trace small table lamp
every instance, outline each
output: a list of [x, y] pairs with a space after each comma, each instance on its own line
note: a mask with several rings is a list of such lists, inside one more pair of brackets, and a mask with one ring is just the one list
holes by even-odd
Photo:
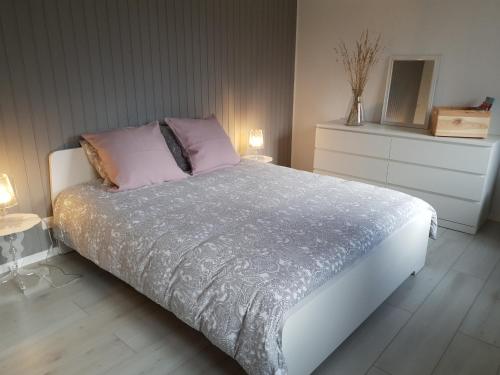
[[9, 178], [6, 174], [0, 174], [0, 216], [5, 216], [7, 212], [7, 208], [13, 207], [18, 204], [14, 190]]
[[250, 159], [258, 160], [260, 158], [259, 151], [263, 149], [264, 147], [263, 130], [261, 129], [250, 129], [249, 134], [248, 147], [251, 153], [248, 157]]

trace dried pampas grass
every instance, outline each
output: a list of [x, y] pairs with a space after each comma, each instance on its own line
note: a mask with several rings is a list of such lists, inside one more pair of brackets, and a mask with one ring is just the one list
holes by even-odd
[[370, 38], [369, 31], [365, 29], [357, 41], [354, 49], [350, 50], [344, 41], [339, 42], [338, 46], [334, 50], [338, 57], [338, 61], [342, 63], [347, 74], [349, 83], [351, 87], [354, 99], [361, 97], [367, 82], [371, 68], [378, 62], [379, 55], [382, 49], [381, 42], [381, 37], [380, 33], [373, 41]]

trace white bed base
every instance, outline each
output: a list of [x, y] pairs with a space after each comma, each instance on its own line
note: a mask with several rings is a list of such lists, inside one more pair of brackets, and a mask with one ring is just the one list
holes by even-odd
[[[310, 295], [287, 313], [282, 329], [282, 343], [283, 351], [290, 375], [298, 375], [309, 374], [317, 367], [396, 289], [413, 273], [418, 271], [424, 266], [427, 248], [431, 216], [430, 212], [416, 217], [381, 243], [367, 255]], [[95, 179], [96, 175], [81, 148], [53, 152], [49, 157], [52, 201], [54, 202], [60, 192], [69, 187]]]
[[288, 366], [290, 375], [309, 374], [322, 362], [378, 307], [413, 273], [419, 272], [425, 263], [431, 216], [430, 212], [416, 217], [381, 243], [366, 256], [362, 258], [349, 268], [344, 270], [329, 282], [314, 292], [289, 311], [282, 330], [282, 343], [284, 355]]

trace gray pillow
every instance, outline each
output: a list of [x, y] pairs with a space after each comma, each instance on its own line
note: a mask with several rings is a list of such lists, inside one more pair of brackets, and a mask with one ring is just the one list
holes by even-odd
[[169, 126], [165, 124], [160, 124], [160, 129], [163, 136], [167, 145], [175, 160], [177, 164], [184, 172], [191, 173], [192, 169], [190, 163], [188, 159], [185, 155], [185, 152], [175, 135]]

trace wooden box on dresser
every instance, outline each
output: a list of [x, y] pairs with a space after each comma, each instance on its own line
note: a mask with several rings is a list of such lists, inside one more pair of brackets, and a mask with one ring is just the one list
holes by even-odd
[[425, 200], [437, 210], [440, 226], [474, 234], [488, 217], [500, 156], [500, 137], [493, 136], [483, 139], [449, 138], [433, 137], [427, 130], [415, 129], [369, 123], [359, 127], [349, 127], [339, 123], [332, 122], [317, 125], [316, 130], [314, 165], [314, 172], [384, 186], [407, 193]]

